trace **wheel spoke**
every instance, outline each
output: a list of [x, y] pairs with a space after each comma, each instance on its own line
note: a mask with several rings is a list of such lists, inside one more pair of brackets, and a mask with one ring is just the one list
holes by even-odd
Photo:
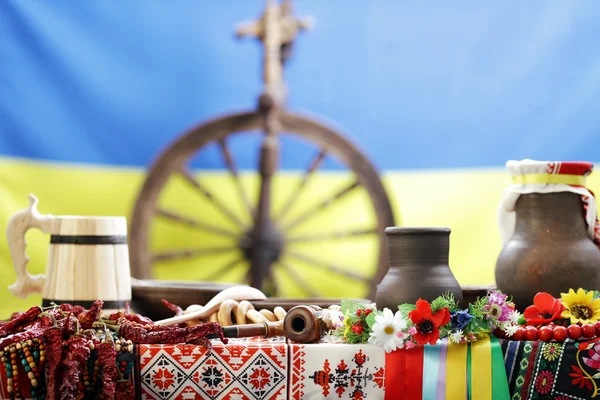
[[283, 268], [288, 275], [294, 282], [296, 284], [307, 294], [312, 297], [321, 297], [318, 291], [313, 288], [308, 281], [291, 266], [289, 264], [282, 262], [277, 263]]
[[187, 182], [196, 189], [220, 211], [233, 222], [238, 225], [244, 229], [246, 228], [243, 222], [234, 214], [217, 198], [204, 186], [195, 178], [193, 176], [190, 171], [185, 168], [181, 168], [180, 172]]
[[208, 232], [237, 239], [238, 239], [239, 235], [233, 232], [208, 224], [202, 222], [190, 217], [184, 216], [175, 212], [163, 209], [157, 209], [156, 212], [157, 215], [189, 226]]
[[300, 253], [292, 251], [288, 251], [285, 253], [297, 259], [316, 266], [320, 266], [332, 272], [346, 277], [353, 280], [368, 283], [370, 282], [370, 279], [364, 276], [358, 274], [351, 271], [351, 268], [343, 268], [334, 264], [321, 260], [316, 259], [310, 256]]
[[219, 144], [223, 158], [232, 177], [237, 190], [248, 212], [252, 218], [255, 218], [255, 210], [247, 194], [242, 185], [239, 175], [237, 167], [229, 149], [227, 143], [225, 139], [219, 140]]
[[335, 193], [323, 200], [313, 208], [309, 210], [288, 224], [284, 226], [284, 231], [287, 231], [293, 229], [321, 211], [329, 207], [336, 201], [342, 198], [348, 194], [357, 187], [359, 186], [359, 181], [354, 181], [354, 182]]
[[210, 282], [214, 281], [230, 270], [232, 269], [239, 263], [243, 260], [243, 257], [237, 257], [231, 261], [213, 270], [213, 272], [205, 279]]
[[325, 157], [327, 153], [323, 148], [316, 156], [312, 161], [297, 186], [295, 190], [289, 197], [279, 213], [276, 219], [282, 220], [300, 195], [310, 178], [313, 174], [318, 168], [321, 164]]
[[207, 248], [202, 248], [179, 250], [171, 251], [167, 252], [157, 253], [152, 256], [152, 261], [157, 262], [178, 259], [193, 258], [201, 256], [211, 255], [231, 252], [236, 250], [238, 247], [231, 245], [230, 246], [226, 246]]
[[271, 284], [272, 284], [273, 294], [272, 296], [278, 296], [280, 295], [279, 291], [279, 287], [275, 278], [274, 267], [274, 265], [272, 265], [268, 273], [268, 278]]
[[349, 231], [341, 231], [326, 233], [305, 235], [292, 237], [286, 239], [286, 243], [290, 243], [313, 242], [318, 241], [333, 240], [351, 237], [369, 235], [378, 233], [376, 228], [366, 228], [364, 229], [360, 229]]

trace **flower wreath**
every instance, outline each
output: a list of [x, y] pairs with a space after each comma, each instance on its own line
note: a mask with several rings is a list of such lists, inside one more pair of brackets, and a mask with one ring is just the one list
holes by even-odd
[[374, 305], [369, 305], [343, 300], [332, 335], [347, 343], [369, 343], [383, 347], [386, 352], [428, 344], [434, 345], [438, 339], [448, 337], [452, 343], [465, 343], [472, 342], [493, 334], [499, 337], [509, 337], [514, 340], [564, 341], [568, 338], [575, 340], [582, 338], [600, 338], [600, 291], [588, 291], [580, 288], [576, 291], [571, 289], [557, 298], [546, 292], [537, 293], [531, 305], [525, 309], [522, 316], [516, 309], [513, 302], [499, 290], [490, 291], [465, 309], [460, 308], [451, 293], [444, 294], [430, 302], [420, 299], [414, 304], [401, 304], [396, 312], [389, 309], [377, 310]]
[[369, 305], [348, 301], [342, 301], [340, 321], [332, 334], [347, 343], [369, 343], [383, 347], [388, 353], [397, 349], [413, 347], [417, 345], [434, 344], [441, 338], [448, 337], [453, 343], [465, 343], [475, 341], [497, 330], [502, 330], [507, 336], [512, 336], [519, 327], [519, 323], [522, 317], [507, 296], [497, 289], [489, 292], [465, 309], [460, 308], [451, 293], [447, 293], [435, 299], [430, 303], [420, 298], [415, 304], [401, 304], [395, 313], [388, 308], [377, 310], [374, 305]]

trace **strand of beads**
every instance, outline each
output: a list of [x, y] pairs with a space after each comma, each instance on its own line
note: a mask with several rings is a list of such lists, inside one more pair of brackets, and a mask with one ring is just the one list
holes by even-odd
[[90, 356], [87, 363], [87, 368], [84, 372], [84, 384], [86, 395], [86, 397], [91, 397], [93, 398], [98, 391], [98, 377], [100, 371], [96, 348], [101, 344], [99, 337], [95, 334], [89, 343], [89, 347], [91, 351]]
[[126, 353], [133, 353], [133, 344], [131, 340], [125, 340], [124, 338], [120, 338], [115, 341], [115, 346], [117, 353], [120, 353], [124, 355], [124, 357], [117, 357], [121, 359], [119, 363], [119, 370], [123, 379], [125, 380], [129, 380], [133, 369], [133, 361], [127, 361]]
[[[12, 365], [12, 358], [10, 351], [10, 347], [5, 347], [0, 353], [0, 360], [5, 367], [6, 371], [7, 379], [7, 390], [9, 394], [11, 400], [15, 399], [14, 385], [14, 381]], [[16, 358], [16, 353], [14, 357]]]
[[[45, 391], [43, 387], [43, 378], [40, 372], [42, 368], [38, 368], [39, 360], [40, 357], [38, 348], [39, 344], [39, 341], [35, 342], [31, 339], [17, 344], [16, 347], [23, 367], [30, 381], [31, 387], [31, 392], [33, 400], [40, 400], [45, 399]], [[36, 352], [38, 355], [36, 360], [35, 356]]]
[[498, 336], [512, 340], [521, 340], [534, 341], [538, 340], [546, 342], [550, 341], [563, 342], [568, 338], [576, 341], [580, 339], [590, 339], [596, 337], [600, 337], [600, 322], [596, 322], [595, 324], [582, 324], [584, 325], [573, 324], [566, 326], [552, 324], [542, 326], [538, 328], [534, 326], [522, 326], [518, 328], [512, 336], [508, 337], [505, 335], [500, 335]]
[[9, 394], [11, 400], [18, 400], [23, 399], [20, 389], [19, 377], [18, 364], [18, 357], [17, 348], [14, 344], [4, 349], [4, 356], [7, 375], [7, 390]]

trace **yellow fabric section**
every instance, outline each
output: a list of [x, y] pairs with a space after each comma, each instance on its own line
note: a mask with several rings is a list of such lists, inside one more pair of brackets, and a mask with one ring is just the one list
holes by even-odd
[[446, 365], [446, 399], [465, 399], [467, 396], [467, 358], [468, 344], [456, 344], [449, 341], [448, 345]]
[[586, 177], [579, 175], [553, 174], [527, 174], [525, 175], [514, 176], [510, 178], [514, 184], [559, 184], [572, 185], [585, 186], [586, 181]]
[[492, 363], [490, 338], [487, 337], [470, 344], [471, 348], [471, 373], [472, 399], [483, 400], [492, 400]]
[[[445, 170], [384, 172], [383, 179], [398, 221], [400, 215], [403, 226], [447, 226], [452, 228], [450, 262], [453, 271], [461, 284], [490, 284], [494, 282], [494, 266], [501, 244], [496, 225], [496, 212], [499, 199], [508, 177], [503, 168], [485, 170]], [[15, 212], [26, 207], [28, 193], [34, 193], [40, 200], [38, 208], [41, 214], [66, 215], [124, 215], [129, 217], [145, 175], [144, 170], [86, 166], [80, 165], [34, 162], [20, 159], [0, 158], [0, 188], [2, 195], [0, 230], [5, 233], [8, 218]], [[377, 242], [376, 237], [358, 237], [295, 244], [291, 250], [358, 273], [372, 274]], [[373, 227], [374, 214], [365, 192], [362, 188], [307, 220], [288, 236], [297, 236]], [[172, 179], [160, 199], [160, 206], [235, 231], [235, 225], [215, 209], [209, 202], [179, 179]], [[172, 251], [178, 249], [216, 247], [236, 243], [166, 220], [157, 220], [152, 226], [151, 236], [153, 252]], [[362, 295], [363, 285], [327, 271], [325, 266], [317, 266], [286, 256], [284, 263], [296, 268], [314, 290], [323, 295], [356, 297]], [[160, 279], [205, 280], [209, 272], [240, 256], [238, 251], [195, 259], [187, 259], [155, 266], [155, 276]], [[285, 220], [289, 223], [351, 180], [349, 173], [317, 173]], [[15, 299], [6, 288], [16, 280], [6, 240], [2, 239], [0, 245], [0, 318], [39, 302], [41, 296], [31, 296], [25, 300]], [[245, 211], [229, 175], [225, 172], [201, 172], [202, 182], [244, 221], [249, 222], [250, 218]], [[35, 229], [27, 234], [30, 273], [42, 273], [45, 268], [49, 239]], [[301, 174], [289, 171], [278, 175], [274, 185], [274, 205], [277, 213], [295, 187]], [[295, 279], [280, 264], [274, 272], [282, 279], [281, 287], [289, 297], [307, 295], [300, 291]], [[219, 277], [219, 281], [234, 281], [244, 276], [243, 262]], [[257, 179], [245, 173], [243, 183], [252, 199], [256, 198]], [[591, 174], [587, 182], [591, 190], [600, 189], [600, 175]]]

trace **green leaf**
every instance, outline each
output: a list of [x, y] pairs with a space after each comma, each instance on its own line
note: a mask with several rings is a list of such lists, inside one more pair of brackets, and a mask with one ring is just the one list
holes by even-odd
[[449, 308], [450, 305], [447, 299], [446, 299], [442, 296], [440, 296], [433, 300], [430, 304], [433, 313], [444, 308]]
[[341, 303], [341, 310], [343, 314], [347, 314], [345, 313], [348, 312], [351, 314], [355, 314], [356, 310], [360, 308], [365, 308], [366, 304], [361, 303], [349, 300], [342, 300]]
[[398, 309], [403, 317], [404, 318], [406, 319], [409, 313], [417, 308], [415, 304], [412, 304], [406, 303], [399, 306], [398, 305]]
[[377, 312], [371, 312], [366, 318], [366, 322], [370, 330], [372, 330], [372, 328], [375, 323], [375, 317], [381, 313]]
[[519, 325], [526, 325], [527, 323], [527, 322], [524, 316], [522, 315], [520, 315], [518, 322]]

